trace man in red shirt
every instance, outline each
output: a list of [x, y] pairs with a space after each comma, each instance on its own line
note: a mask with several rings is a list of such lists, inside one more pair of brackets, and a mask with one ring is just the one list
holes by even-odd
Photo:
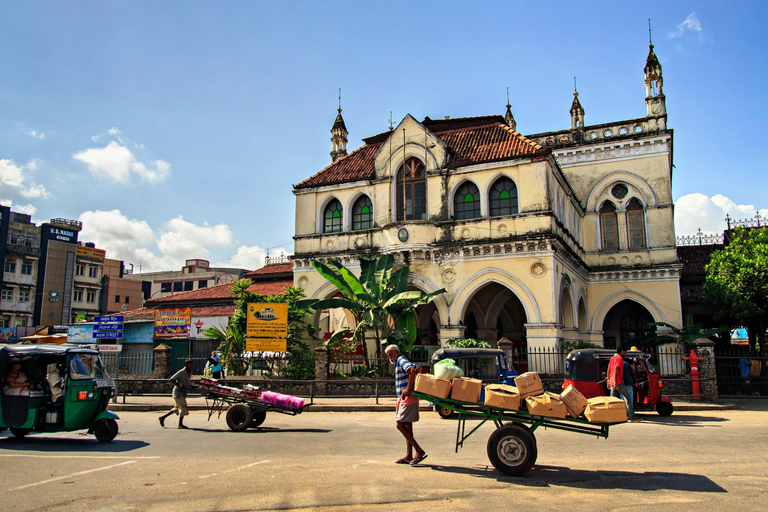
[[[608, 376], [607, 378], [611, 396], [624, 399], [629, 421], [634, 422], [641, 420], [635, 417], [632, 401], [627, 385], [627, 381], [624, 376], [627, 369], [630, 373], [632, 369], [626, 368], [624, 358], [627, 352], [626, 347], [622, 345], [617, 349], [617, 353], [611, 358], [608, 368]], [[627, 377], [631, 379], [631, 374]]]

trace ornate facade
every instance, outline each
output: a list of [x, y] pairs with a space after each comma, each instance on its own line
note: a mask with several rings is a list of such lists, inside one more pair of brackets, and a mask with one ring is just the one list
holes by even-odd
[[[364, 145], [346, 155], [347, 132], [340, 111], [333, 126], [333, 163], [295, 186], [296, 215], [294, 283], [304, 288], [308, 297], [323, 298], [332, 295], [335, 288], [314, 271], [310, 261], [335, 259], [354, 269], [360, 256], [393, 253], [398, 262], [411, 266], [412, 286], [427, 293], [444, 287], [447, 293], [418, 311], [420, 343], [435, 348], [449, 339], [471, 337], [495, 343], [502, 335], [521, 347], [553, 347], [561, 340], [582, 340], [610, 347], [649, 336], [648, 322], [663, 322], [681, 327], [679, 280], [681, 267], [676, 254], [671, 186], [673, 133], [668, 127], [660, 64], [651, 45], [645, 68], [646, 117], [591, 126], [584, 123], [585, 112], [575, 91], [570, 113], [571, 129], [523, 136], [520, 132], [508, 104], [506, 115], [418, 121], [408, 114], [395, 129], [364, 139]], [[338, 326], [331, 322], [320, 327], [330, 330]]]

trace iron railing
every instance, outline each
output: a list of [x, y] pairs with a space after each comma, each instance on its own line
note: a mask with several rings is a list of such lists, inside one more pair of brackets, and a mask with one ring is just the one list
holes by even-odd
[[720, 396], [765, 397], [768, 393], [768, 357], [762, 357], [751, 354], [747, 346], [716, 351], [716, 371], [718, 390]]

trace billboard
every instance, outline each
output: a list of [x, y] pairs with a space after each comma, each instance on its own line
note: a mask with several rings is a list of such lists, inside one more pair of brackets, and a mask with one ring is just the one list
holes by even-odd
[[91, 261], [98, 262], [103, 262], [106, 252], [105, 250], [94, 248], [82, 246], [77, 246], [76, 253], [77, 257]]
[[288, 303], [247, 303], [247, 326], [246, 337], [251, 338], [283, 338], [287, 337], [288, 316]]
[[189, 337], [190, 333], [191, 315], [190, 308], [174, 308], [170, 309], [161, 309], [155, 310], [154, 329], [154, 338], [161, 338]]
[[7, 342], [16, 339], [16, 328], [0, 328], [0, 342]]

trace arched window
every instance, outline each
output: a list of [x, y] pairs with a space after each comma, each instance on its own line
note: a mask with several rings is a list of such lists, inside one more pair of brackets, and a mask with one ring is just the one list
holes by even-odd
[[424, 164], [419, 160], [415, 158], [409, 158], [400, 168], [397, 173], [397, 220], [426, 220], [426, 191], [425, 168]]
[[600, 222], [602, 241], [602, 250], [619, 250], [618, 224], [615, 204], [607, 200], [600, 208]]
[[637, 198], [632, 198], [629, 202], [626, 208], [626, 218], [628, 234], [628, 243], [629, 249], [642, 249], [646, 248], [644, 213], [643, 206]]
[[518, 197], [517, 188], [514, 182], [508, 178], [501, 178], [493, 184], [490, 193], [490, 215], [494, 216], [518, 214]]
[[358, 230], [372, 228], [373, 226], [373, 214], [372, 203], [368, 196], [363, 195], [356, 200], [353, 206], [352, 227], [353, 230]]
[[326, 207], [324, 213], [324, 233], [329, 233], [340, 232], [342, 228], [343, 211], [341, 203], [338, 199], [333, 199]]
[[480, 217], [480, 195], [477, 186], [470, 182], [464, 182], [458, 189], [454, 197], [454, 218], [458, 220], [461, 219], [468, 219]]

